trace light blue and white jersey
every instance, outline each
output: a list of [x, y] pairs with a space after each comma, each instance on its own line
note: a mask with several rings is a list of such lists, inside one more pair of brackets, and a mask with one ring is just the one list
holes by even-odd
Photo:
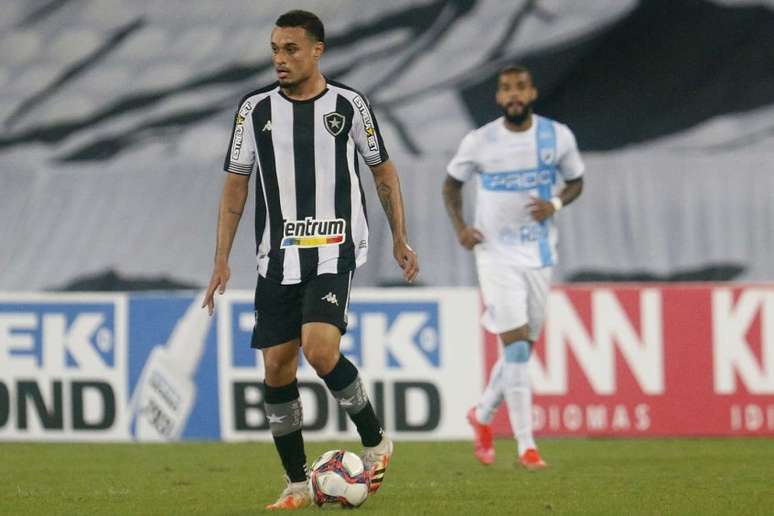
[[533, 196], [548, 200], [554, 195], [558, 179], [571, 180], [581, 177], [585, 169], [573, 134], [567, 125], [533, 114], [531, 129], [519, 132], [506, 129], [503, 116], [469, 133], [462, 141], [456, 154], [447, 167], [448, 174], [463, 183], [475, 176], [478, 180], [476, 211], [474, 226], [483, 233], [485, 240], [475, 248], [479, 259], [493, 260], [529, 268], [553, 266], [557, 261], [556, 245], [558, 237], [553, 217], [539, 224], [531, 216], [527, 206]]

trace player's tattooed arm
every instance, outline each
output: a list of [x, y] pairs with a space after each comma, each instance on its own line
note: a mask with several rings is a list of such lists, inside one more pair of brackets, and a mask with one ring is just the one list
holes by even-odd
[[392, 229], [394, 234], [395, 230], [393, 226], [394, 215], [394, 211], [392, 207], [392, 188], [386, 184], [382, 183], [383, 184], [378, 184], [376, 188], [379, 198]]
[[408, 244], [404, 205], [401, 192], [399, 177], [395, 166], [389, 160], [381, 164], [370, 168], [373, 174], [377, 193], [388, 220], [393, 236], [393, 251], [395, 259], [403, 270], [405, 279], [411, 283], [419, 272], [418, 262], [416, 254]]
[[249, 176], [234, 174], [226, 174], [223, 190], [220, 201], [216, 234], [216, 240], [213, 270], [205, 296], [202, 303], [202, 308], [206, 307], [211, 315], [214, 309], [214, 295], [216, 290], [222, 295], [225, 291], [230, 275], [230, 269], [228, 265], [228, 261], [234, 239], [243, 211], [248, 194]]
[[462, 188], [464, 184], [448, 174], [443, 184], [442, 195], [446, 209], [460, 244], [464, 247], [469, 250], [484, 240], [483, 234], [475, 228], [466, 224], [464, 220], [463, 209], [463, 205]]
[[248, 193], [249, 177], [236, 174], [227, 174], [225, 179], [219, 207], [219, 211], [215, 255], [215, 261], [228, 261], [235, 234], [243, 212]]
[[401, 190], [397, 171], [391, 161], [387, 161], [379, 165], [371, 168], [374, 178], [376, 190], [379, 198], [388, 220], [393, 236], [394, 240], [407, 240], [407, 235]]

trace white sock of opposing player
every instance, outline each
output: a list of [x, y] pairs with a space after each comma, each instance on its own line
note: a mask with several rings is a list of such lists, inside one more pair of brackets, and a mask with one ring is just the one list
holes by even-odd
[[489, 424], [494, 416], [498, 407], [503, 399], [502, 380], [503, 360], [502, 356], [493, 366], [490, 373], [490, 379], [476, 407], [475, 414], [478, 421], [484, 424]]
[[504, 363], [502, 369], [502, 391], [507, 404], [510, 421], [518, 446], [519, 457], [528, 449], [536, 447], [532, 431], [532, 394], [528, 376], [528, 362], [531, 347], [528, 341], [516, 341], [505, 347], [504, 352]]

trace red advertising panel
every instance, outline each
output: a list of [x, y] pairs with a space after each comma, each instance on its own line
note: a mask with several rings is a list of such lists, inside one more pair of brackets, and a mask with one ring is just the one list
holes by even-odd
[[[537, 435], [618, 435], [622, 436], [713, 435], [774, 435], [774, 285], [707, 285], [699, 286], [661, 286], [657, 285], [566, 287], [555, 288], [549, 298], [547, 320], [530, 363], [530, 374], [534, 395], [534, 425]], [[487, 334], [484, 340], [486, 373], [497, 358], [499, 344], [495, 335]], [[497, 414], [494, 425], [497, 435], [512, 435], [505, 409]]]

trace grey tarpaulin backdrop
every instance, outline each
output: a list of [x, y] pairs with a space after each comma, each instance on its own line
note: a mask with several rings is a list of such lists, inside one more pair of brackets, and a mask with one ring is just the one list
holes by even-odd
[[[584, 270], [632, 271], [643, 270], [666, 275], [675, 270], [701, 268], [709, 264], [728, 263], [744, 266], [743, 279], [774, 279], [774, 205], [770, 196], [774, 188], [770, 153], [763, 151], [739, 155], [706, 156], [672, 152], [630, 152], [587, 155], [588, 183], [583, 198], [560, 214], [560, 278]], [[221, 178], [211, 166], [181, 167], [173, 161], [128, 176], [109, 167], [87, 173], [62, 170], [55, 173], [25, 169], [23, 161], [4, 174], [2, 242], [17, 241], [25, 244], [2, 249], [2, 289], [37, 289], [59, 284], [77, 274], [111, 265], [130, 275], [170, 273], [183, 280], [201, 282], [208, 277], [215, 215], [214, 192]], [[456, 243], [445, 217], [439, 193], [446, 158], [414, 158], [395, 156], [404, 178], [412, 240], [422, 259], [422, 283], [435, 285], [476, 284], [471, 259]], [[372, 191], [369, 187], [372, 234], [369, 261], [357, 278], [363, 283], [393, 281], [400, 278], [392, 262], [390, 234]], [[232, 259], [233, 285], [249, 289], [254, 282], [253, 241], [248, 217], [240, 230]], [[744, 170], [745, 181], [738, 181], [731, 170]]]

